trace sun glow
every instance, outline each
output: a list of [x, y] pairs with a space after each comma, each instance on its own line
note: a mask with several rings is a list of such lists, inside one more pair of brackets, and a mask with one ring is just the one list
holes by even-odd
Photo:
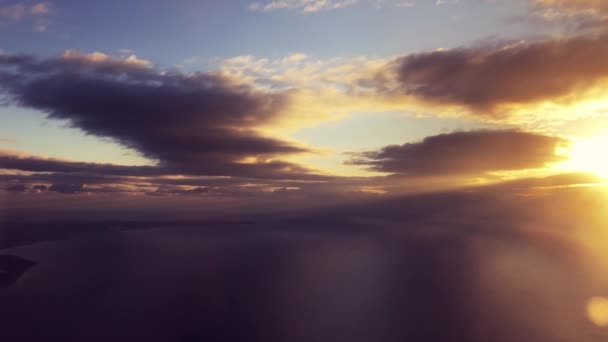
[[570, 171], [575, 171], [590, 172], [595, 174], [604, 178], [608, 178], [608, 134], [606, 134], [597, 136], [576, 141], [571, 145], [567, 151], [568, 160], [561, 166]]
[[595, 297], [588, 301], [587, 307], [587, 311], [588, 317], [592, 322], [598, 326], [604, 327], [608, 326], [608, 299], [601, 297]]

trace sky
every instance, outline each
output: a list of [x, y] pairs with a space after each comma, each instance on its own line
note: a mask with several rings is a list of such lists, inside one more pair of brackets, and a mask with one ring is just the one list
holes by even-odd
[[327, 195], [350, 193], [360, 196], [436, 190], [576, 172], [608, 176], [608, 161], [598, 153], [608, 138], [608, 110], [604, 85], [608, 71], [602, 55], [608, 53], [606, 27], [607, 7], [600, 1], [564, 0], [320, 0], [226, 1], [165, 0], [93, 3], [78, 1], [4, 1], [0, 1], [0, 120], [0, 172], [4, 197], [11, 206], [71, 195], [101, 198], [129, 198], [198, 196], [203, 201], [234, 197], [253, 198], [274, 194]]
[[7, 341], [112, 341], [313, 341], [608, 342], [608, 153], [608, 0], [105, 0], [0, 0], [0, 319]]

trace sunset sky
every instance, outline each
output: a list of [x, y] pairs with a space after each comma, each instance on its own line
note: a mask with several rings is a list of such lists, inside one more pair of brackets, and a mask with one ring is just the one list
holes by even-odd
[[606, 342], [608, 333], [608, 0], [0, 0], [0, 336], [9, 342], [33, 341], [320, 342]]
[[375, 196], [482, 185], [508, 180], [582, 172], [608, 177], [608, 160], [603, 151], [608, 142], [608, 63], [608, 6], [601, 0], [281, 0], [239, 1], [153, 0], [88, 2], [55, 0], [47, 2], [2, 0], [0, 4], [0, 169], [1, 195], [10, 206], [70, 200], [67, 195], [95, 200], [161, 203], [163, 197], [197, 199], [258, 199], [320, 195]]

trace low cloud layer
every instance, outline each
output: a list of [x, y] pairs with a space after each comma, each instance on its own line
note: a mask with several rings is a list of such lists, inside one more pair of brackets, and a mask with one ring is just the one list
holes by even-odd
[[540, 168], [563, 159], [555, 152], [558, 148], [566, 145], [567, 141], [561, 138], [532, 133], [509, 130], [495, 131], [484, 130], [480, 131], [458, 132], [428, 137], [419, 142], [388, 146], [376, 151], [357, 153], [349, 163], [366, 166], [375, 171], [403, 174], [418, 175], [434, 175], [481, 174], [493, 171], [522, 170]]
[[20, 154], [9, 150], [4, 150], [0, 149], [0, 169], [9, 169], [34, 172], [51, 172], [74, 173], [85, 173], [111, 175], [134, 176], [159, 175], [163, 174], [162, 169], [151, 166], [124, 166], [108, 164], [101, 164], [80, 162], [66, 161], [58, 159], [44, 158]]

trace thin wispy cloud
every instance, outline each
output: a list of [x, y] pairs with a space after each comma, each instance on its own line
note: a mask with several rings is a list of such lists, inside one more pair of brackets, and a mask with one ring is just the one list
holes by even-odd
[[435, 4], [438, 6], [447, 5], [456, 4], [460, 2], [460, 0], [436, 0]]
[[601, 0], [531, 0], [532, 12], [532, 16], [543, 24], [551, 24], [561, 26], [572, 32], [592, 32], [605, 31], [608, 26], [608, 2]]
[[[299, 11], [303, 13], [313, 13], [341, 9], [361, 4], [367, 4], [377, 8], [380, 8], [386, 6], [392, 6], [402, 8], [408, 8], [416, 6], [416, 1], [398, 0], [275, 0], [268, 2], [254, 2], [249, 5], [249, 10], [256, 12], [269, 12], [279, 10], [292, 10]], [[437, 3], [437, 5], [441, 5], [444, 3]]]
[[20, 2], [20, 3], [9, 4], [5, 5], [0, 4], [0, 18], [9, 19], [15, 21], [20, 21], [26, 18], [31, 17], [41, 17], [51, 15], [53, 11], [51, 3], [47, 2], [31, 3]]
[[256, 2], [249, 5], [249, 9], [253, 11], [260, 11], [267, 12], [284, 9], [291, 10], [299, 10], [305, 13], [312, 13], [326, 10], [330, 10], [342, 8], [356, 4], [359, 0], [277, 0], [266, 3], [262, 3]]

